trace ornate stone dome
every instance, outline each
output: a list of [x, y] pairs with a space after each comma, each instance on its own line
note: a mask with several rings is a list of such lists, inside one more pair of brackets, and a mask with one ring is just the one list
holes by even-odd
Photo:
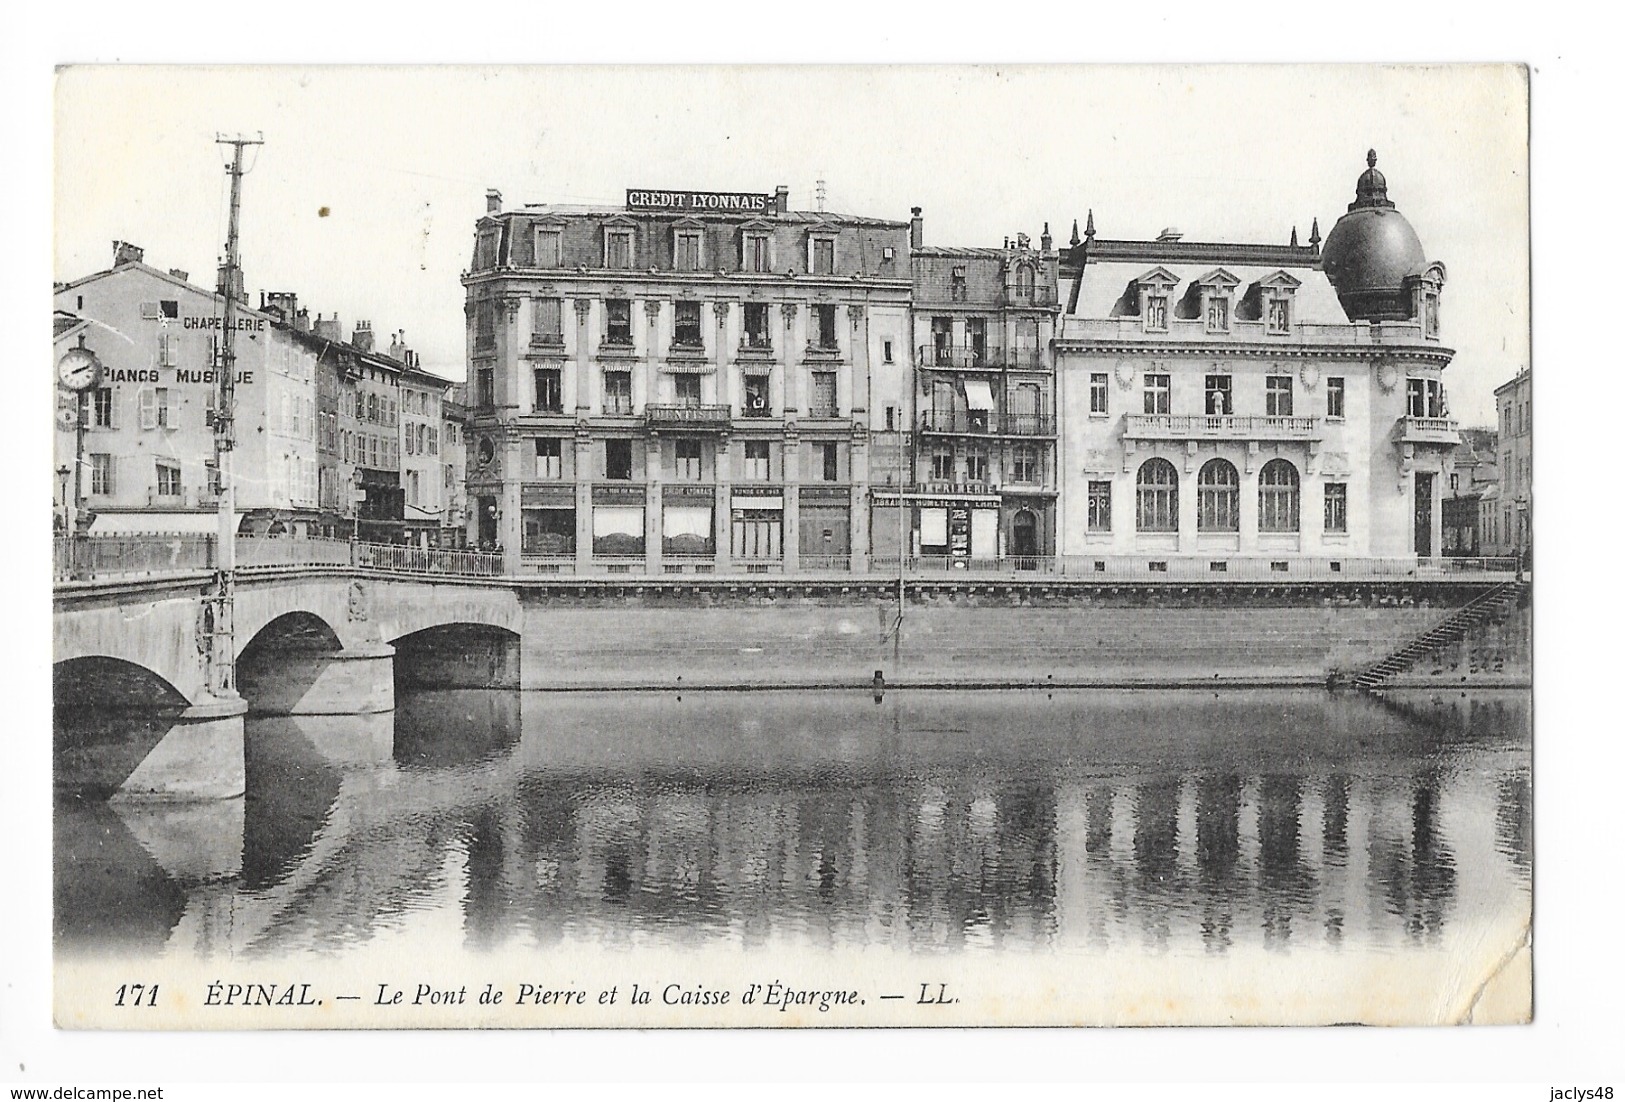
[[1378, 320], [1409, 316], [1408, 302], [1402, 306], [1405, 278], [1423, 272], [1427, 259], [1415, 230], [1387, 197], [1385, 176], [1376, 169], [1376, 152], [1368, 152], [1368, 168], [1358, 179], [1356, 199], [1327, 235], [1322, 252], [1320, 265], [1335, 288], [1350, 320]]

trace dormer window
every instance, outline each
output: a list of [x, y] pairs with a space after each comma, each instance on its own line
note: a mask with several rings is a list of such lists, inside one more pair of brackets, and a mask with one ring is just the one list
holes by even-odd
[[1149, 292], [1145, 295], [1143, 317], [1145, 330], [1165, 332], [1168, 330], [1168, 310], [1169, 302], [1167, 293]]
[[835, 271], [835, 235], [826, 233], [809, 234], [807, 248], [808, 252], [807, 269], [810, 274], [819, 275], [833, 275]]
[[1015, 277], [1015, 293], [1018, 301], [1030, 301], [1033, 297], [1035, 286], [1035, 273], [1031, 264], [1021, 264], [1017, 266]]
[[1170, 301], [1172, 290], [1179, 279], [1166, 269], [1158, 267], [1138, 278], [1134, 285], [1138, 290], [1142, 328], [1148, 332], [1165, 332], [1169, 331]]
[[681, 271], [700, 271], [703, 264], [702, 244], [703, 238], [701, 229], [697, 227], [679, 226], [674, 230], [673, 247], [674, 269]]
[[603, 264], [606, 269], [628, 269], [632, 267], [633, 247], [633, 232], [630, 227], [608, 226], [604, 232]]
[[771, 235], [766, 228], [747, 228], [742, 231], [741, 242], [741, 269], [747, 272], [767, 273], [772, 271]]
[[475, 269], [490, 269], [497, 265], [500, 240], [500, 229], [494, 226], [478, 231], [474, 264]]
[[1295, 320], [1294, 295], [1301, 283], [1298, 279], [1283, 270], [1278, 270], [1252, 286], [1248, 293], [1251, 299], [1256, 289], [1257, 300], [1261, 300], [1261, 308], [1255, 318], [1262, 317], [1266, 335], [1290, 335]]
[[1201, 315], [1204, 319], [1206, 331], [1210, 333], [1227, 333], [1231, 329], [1233, 293], [1240, 283], [1238, 278], [1222, 267], [1211, 271], [1194, 282], [1194, 287], [1201, 297]]
[[556, 268], [562, 265], [562, 229], [557, 226], [542, 226], [535, 230], [535, 266], [539, 268]]

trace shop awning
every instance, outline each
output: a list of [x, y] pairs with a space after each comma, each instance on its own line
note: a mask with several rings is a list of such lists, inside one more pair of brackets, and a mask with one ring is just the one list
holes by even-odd
[[686, 536], [697, 536], [708, 540], [712, 535], [712, 509], [708, 506], [675, 506], [667, 505], [662, 512], [663, 536], [667, 538]]
[[968, 409], [975, 410], [990, 411], [995, 408], [990, 386], [988, 382], [979, 380], [967, 380], [964, 385]]
[[[94, 536], [109, 536], [133, 534], [171, 535], [214, 535], [218, 533], [219, 513], [212, 511], [195, 511], [98, 512], [88, 532]], [[238, 527], [244, 514], [240, 511], [234, 516], [233, 531]]]
[[644, 534], [644, 511], [642, 507], [603, 506], [595, 506], [593, 510], [593, 533], [595, 538], [613, 535], [627, 535], [642, 538]]

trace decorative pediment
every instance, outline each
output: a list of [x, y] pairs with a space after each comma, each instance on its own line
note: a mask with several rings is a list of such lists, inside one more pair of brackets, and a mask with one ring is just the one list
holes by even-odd
[[1437, 286], [1441, 286], [1447, 281], [1447, 272], [1445, 266], [1440, 262], [1435, 261], [1427, 264], [1425, 268], [1415, 277], [1423, 282]]
[[625, 214], [621, 213], [617, 213], [606, 217], [603, 223], [605, 227], [617, 227], [636, 228], [637, 224], [636, 220]]
[[1301, 285], [1301, 281], [1283, 270], [1278, 270], [1258, 281], [1258, 285], [1265, 289], [1280, 292], [1292, 293]]
[[673, 229], [704, 229], [705, 223], [690, 215], [685, 215], [675, 220], [672, 224]]
[[766, 220], [759, 218], [752, 218], [740, 224], [741, 231], [770, 231], [773, 227], [772, 223]]
[[1139, 276], [1133, 282], [1137, 285], [1144, 288], [1169, 288], [1179, 284], [1179, 277], [1164, 267], [1159, 266]]
[[1240, 279], [1232, 273], [1221, 267], [1213, 270], [1193, 281], [1196, 286], [1207, 288], [1215, 288], [1227, 290], [1233, 289], [1241, 283]]
[[562, 217], [554, 214], [542, 214], [531, 219], [532, 228], [557, 229], [564, 229], [567, 224]]

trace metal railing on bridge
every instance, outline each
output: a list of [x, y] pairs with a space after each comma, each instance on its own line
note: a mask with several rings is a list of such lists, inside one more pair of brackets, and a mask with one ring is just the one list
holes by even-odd
[[[500, 554], [454, 549], [427, 549], [402, 545], [367, 543], [326, 539], [242, 536], [236, 539], [236, 568], [246, 571], [301, 567], [356, 566], [405, 573], [493, 576], [503, 573]], [[213, 570], [217, 565], [214, 536], [142, 534], [115, 536], [59, 537], [54, 540], [53, 576], [56, 581], [114, 580]]]
[[[1106, 582], [1289, 582], [1512, 577], [1519, 572], [1516, 558], [1315, 556], [1295, 554], [1181, 554], [1147, 552], [1130, 554], [964, 558], [941, 556], [872, 557], [867, 570], [852, 572], [850, 556], [803, 554], [796, 573], [877, 577], [945, 578], [964, 577], [1024, 579], [1049, 577]], [[306, 567], [347, 567], [402, 574], [497, 578], [505, 575], [501, 553], [316, 539], [239, 537], [236, 562], [244, 573]], [[56, 581], [114, 580], [193, 573], [215, 569], [214, 538], [195, 534], [56, 538], [53, 575]], [[645, 557], [595, 555], [586, 573], [605, 576], [646, 572]], [[735, 557], [719, 575], [760, 573], [765, 564]], [[574, 557], [544, 556], [553, 572], [577, 573]], [[670, 557], [696, 573], [715, 560], [705, 556]], [[541, 564], [537, 556], [524, 557], [523, 574], [532, 575]], [[783, 569], [777, 558], [767, 568]]]

